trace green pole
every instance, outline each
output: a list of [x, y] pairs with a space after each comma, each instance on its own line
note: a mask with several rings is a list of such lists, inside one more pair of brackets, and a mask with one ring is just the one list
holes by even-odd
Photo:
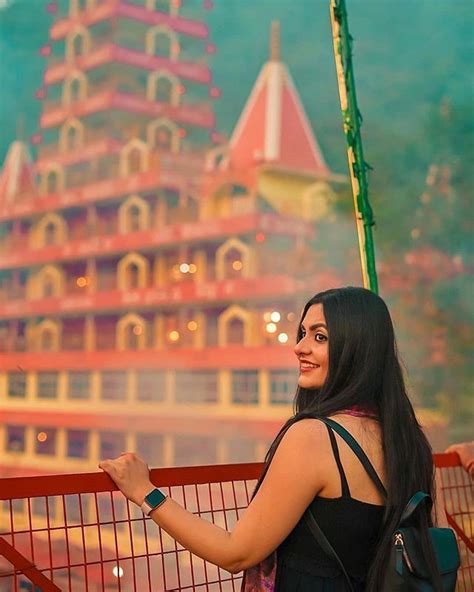
[[348, 157], [358, 236], [363, 280], [364, 286], [378, 294], [378, 285], [375, 261], [375, 252], [372, 228], [375, 224], [373, 213], [369, 200], [368, 190], [367, 171], [370, 167], [364, 160], [362, 141], [360, 129], [362, 118], [357, 105], [356, 90], [352, 62], [352, 39], [349, 32], [345, 0], [331, 0], [330, 7], [335, 59], [344, 130], [348, 149]]

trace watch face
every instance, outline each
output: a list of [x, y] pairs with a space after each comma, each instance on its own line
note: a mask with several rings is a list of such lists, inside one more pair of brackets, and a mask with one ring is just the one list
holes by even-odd
[[150, 507], [154, 508], [158, 506], [166, 497], [159, 489], [155, 489], [149, 493], [145, 498], [145, 500]]

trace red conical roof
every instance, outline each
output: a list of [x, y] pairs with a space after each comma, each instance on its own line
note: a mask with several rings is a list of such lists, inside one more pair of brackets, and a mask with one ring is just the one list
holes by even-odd
[[259, 164], [270, 164], [287, 169], [323, 177], [330, 173], [313, 133], [290, 74], [285, 65], [279, 61], [278, 50], [278, 40], [275, 41], [275, 28], [273, 32], [271, 59], [263, 67], [233, 133], [229, 147], [228, 166], [236, 170]]
[[6, 156], [3, 168], [0, 173], [0, 208], [12, 202], [18, 195], [35, 191], [35, 180], [33, 166], [30, 154], [27, 145], [20, 141], [14, 141], [11, 145]]

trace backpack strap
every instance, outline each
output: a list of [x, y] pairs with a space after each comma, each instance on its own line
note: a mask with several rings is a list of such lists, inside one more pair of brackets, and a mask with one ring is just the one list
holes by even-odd
[[342, 572], [346, 579], [350, 592], [355, 592], [349, 576], [343, 565], [342, 561], [333, 547], [317, 523], [310, 509], [308, 508], [304, 515], [305, 522], [316, 540], [325, 553], [330, 557], [333, 557], [337, 562]]
[[414, 513], [424, 501], [427, 506], [430, 511], [433, 504], [432, 499], [428, 494], [420, 491], [414, 494], [407, 504], [403, 512], [399, 522], [400, 527], [410, 520]]
[[[327, 425], [331, 437], [332, 429], [342, 437], [352, 450], [364, 467], [369, 476], [386, 499], [387, 495], [386, 490], [372, 464], [363, 450], [352, 435], [342, 426], [333, 420], [326, 418], [318, 417], [318, 419]], [[336, 560], [347, 582], [350, 592], [354, 592], [354, 588], [347, 572], [339, 556], [317, 523], [309, 507], [304, 514], [304, 518], [307, 525], [316, 540], [326, 554]], [[332, 446], [334, 451], [333, 439], [330, 437]]]
[[333, 420], [328, 418], [319, 417], [317, 418], [338, 433], [349, 446], [357, 457], [376, 486], [385, 498], [387, 497], [387, 492], [374, 467], [361, 447], [352, 435], [341, 425]]

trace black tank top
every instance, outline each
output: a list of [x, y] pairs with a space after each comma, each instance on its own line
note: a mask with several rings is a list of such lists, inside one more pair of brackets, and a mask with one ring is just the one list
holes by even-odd
[[[352, 498], [345, 473], [343, 469], [335, 436], [331, 428], [327, 426], [331, 444], [341, 481], [341, 498], [325, 498], [316, 496], [309, 506], [316, 521], [339, 556], [348, 574], [358, 581], [365, 580], [367, 573], [381, 529], [385, 507], [360, 501]], [[333, 578], [341, 574], [341, 570], [335, 559], [327, 555], [314, 538], [304, 519], [302, 517], [293, 530], [281, 544], [277, 551], [278, 562], [291, 568], [317, 576]]]

